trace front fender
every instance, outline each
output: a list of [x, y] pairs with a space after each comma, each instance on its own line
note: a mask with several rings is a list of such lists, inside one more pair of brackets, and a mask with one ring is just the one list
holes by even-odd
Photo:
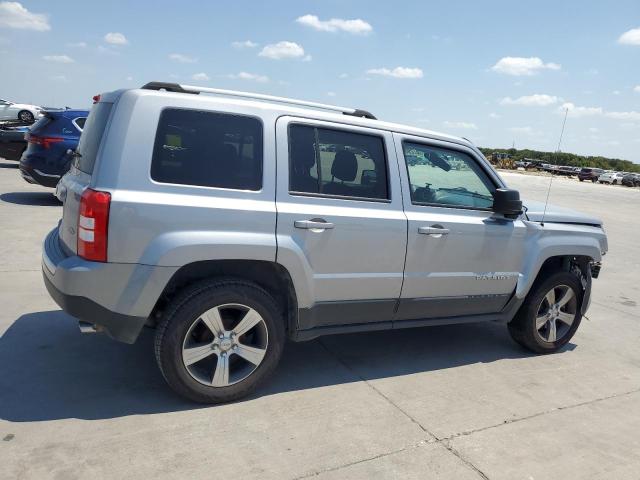
[[530, 253], [526, 256], [523, 266], [522, 272], [519, 276], [515, 294], [517, 298], [524, 298], [528, 293], [536, 279], [542, 266], [549, 258], [559, 256], [583, 256], [588, 257], [597, 262], [601, 261], [603, 255], [607, 249], [607, 240], [604, 231], [598, 227], [570, 224], [552, 223], [546, 222], [544, 226], [534, 222], [525, 222], [531, 231], [525, 252]]

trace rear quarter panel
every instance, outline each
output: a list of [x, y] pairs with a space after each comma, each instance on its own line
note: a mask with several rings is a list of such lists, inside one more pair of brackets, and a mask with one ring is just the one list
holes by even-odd
[[111, 192], [112, 196], [109, 227], [108, 256], [110, 262], [135, 263], [163, 266], [180, 266], [200, 260], [235, 259], [276, 260], [275, 157], [274, 132], [275, 116], [267, 112], [263, 115], [256, 114], [256, 109], [239, 106], [225, 106], [224, 111], [261, 118], [263, 125], [263, 183], [261, 191], [251, 191], [184, 185], [158, 183], [151, 179], [150, 171], [154, 142], [160, 113], [164, 107], [217, 111], [214, 104], [203, 102], [195, 95], [161, 95], [137, 91], [124, 93], [120, 99], [112, 120], [109, 135], [96, 167], [94, 188]]

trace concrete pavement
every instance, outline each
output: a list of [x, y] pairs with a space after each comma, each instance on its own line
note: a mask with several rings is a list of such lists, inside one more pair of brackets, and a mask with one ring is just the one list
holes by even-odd
[[[640, 249], [638, 245], [640, 190], [579, 183], [568, 179], [555, 179], [550, 201], [603, 217], [611, 246], [600, 279], [595, 281], [592, 307], [570, 345], [558, 355], [532, 356], [511, 341], [504, 326], [489, 324], [447, 326], [327, 337], [306, 343], [288, 345], [275, 379], [249, 399], [233, 404], [205, 408], [182, 401], [166, 387], [153, 359], [151, 330], [134, 346], [119, 344], [99, 335], [80, 336], [75, 321], [60, 311], [45, 292], [40, 275], [40, 241], [61, 216], [61, 208], [46, 189], [27, 185], [9, 162], [0, 161], [0, 453], [3, 478], [262, 478], [295, 479], [380, 478], [505, 479], [640, 478]], [[503, 177], [529, 199], [544, 200], [548, 178], [508, 173]]]

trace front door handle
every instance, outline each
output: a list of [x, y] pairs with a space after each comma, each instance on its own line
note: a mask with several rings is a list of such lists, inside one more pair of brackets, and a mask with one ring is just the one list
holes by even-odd
[[418, 233], [427, 235], [436, 236], [446, 235], [449, 234], [450, 230], [441, 226], [437, 225], [431, 226], [423, 226], [418, 228]]
[[314, 230], [320, 230], [333, 229], [335, 224], [327, 222], [322, 219], [312, 219], [310, 220], [296, 220], [294, 223], [295, 228]]

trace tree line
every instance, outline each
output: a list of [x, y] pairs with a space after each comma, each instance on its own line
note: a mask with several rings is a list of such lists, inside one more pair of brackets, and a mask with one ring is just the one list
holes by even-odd
[[584, 156], [570, 153], [560, 152], [545, 152], [527, 149], [502, 149], [480, 148], [481, 151], [489, 160], [493, 152], [504, 153], [508, 153], [514, 161], [520, 161], [524, 159], [542, 161], [540, 162], [556, 165], [568, 166], [601, 168], [607, 170], [630, 172], [636, 172], [640, 173], [640, 165], [627, 160], [618, 159], [599, 156]]

